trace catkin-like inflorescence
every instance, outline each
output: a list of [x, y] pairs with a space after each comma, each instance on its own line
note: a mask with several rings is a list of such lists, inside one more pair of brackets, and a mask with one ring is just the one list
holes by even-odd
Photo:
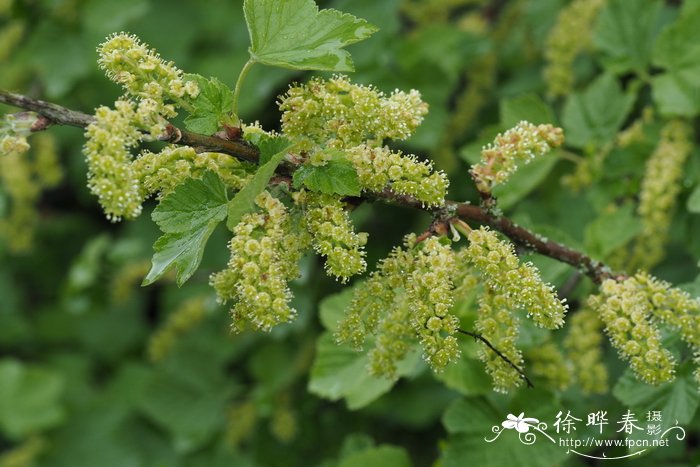
[[108, 78], [121, 85], [130, 96], [140, 99], [152, 99], [157, 105], [156, 112], [170, 119], [176, 115], [175, 106], [165, 103], [172, 100], [181, 106], [184, 99], [193, 98], [198, 95], [199, 89], [194, 81], [184, 81], [183, 72], [175, 66], [173, 62], [165, 62], [155, 51], [144, 44], [135, 36], [124, 33], [118, 33], [109, 37], [98, 48], [99, 57], [98, 63], [105, 72]]
[[244, 215], [234, 229], [234, 236], [229, 244], [231, 256], [227, 269], [213, 275], [210, 282], [216, 290], [219, 301], [226, 302], [231, 300], [235, 302], [231, 311], [235, 330], [242, 330], [249, 324], [256, 329], [268, 331], [272, 326], [289, 321], [294, 317], [296, 312], [289, 305], [292, 296], [287, 283], [298, 276], [298, 262], [303, 252], [308, 246], [308, 239], [306, 234], [296, 226], [297, 221], [288, 213], [283, 203], [265, 191], [256, 198], [256, 203], [261, 211]]
[[406, 293], [412, 308], [411, 321], [423, 349], [423, 356], [433, 369], [439, 371], [452, 361], [456, 360], [460, 354], [457, 340], [454, 335], [459, 327], [459, 319], [450, 312], [453, 302], [453, 290], [452, 275], [455, 268], [454, 254], [450, 246], [443, 243], [436, 237], [430, 237], [421, 243], [416, 249], [413, 268], [406, 285]]
[[108, 219], [117, 221], [124, 217], [131, 220], [141, 214], [143, 197], [138, 175], [132, 164], [132, 156], [130, 149], [139, 143], [141, 136], [139, 127], [156, 125], [158, 116], [150, 111], [148, 107], [124, 100], [116, 100], [114, 110], [104, 106], [97, 109], [95, 115], [96, 121], [88, 126], [85, 134], [86, 138], [84, 149], [88, 166], [88, 186], [92, 193], [96, 195]]
[[310, 140], [312, 144], [340, 149], [355, 146], [370, 141], [380, 147], [385, 139], [403, 140], [409, 138], [422, 121], [428, 110], [427, 104], [422, 101], [419, 92], [414, 90], [407, 93], [396, 90], [388, 96], [372, 87], [352, 84], [346, 76], [337, 75], [327, 81], [316, 77], [306, 84], [293, 86], [280, 99], [279, 105], [282, 112], [282, 132], [290, 137]]
[[24, 252], [32, 248], [35, 228], [39, 220], [36, 204], [43, 190], [54, 187], [59, 183], [63, 175], [59, 162], [55, 140], [49, 133], [38, 134], [32, 137], [32, 152], [25, 137], [15, 133], [9, 128], [0, 128], [0, 133], [7, 131], [6, 136], [0, 136], [0, 184], [8, 198], [9, 209], [5, 217], [0, 219], [0, 236], [5, 240], [10, 251], [17, 252]]
[[[523, 364], [523, 357], [516, 344], [519, 333], [518, 318], [509, 310], [508, 299], [487, 285], [484, 292], [480, 297], [477, 317], [474, 328], [507, 358], [515, 365], [521, 368]], [[479, 349], [479, 358], [484, 362], [487, 373], [491, 376], [495, 391], [504, 393], [521, 385], [522, 381], [521, 377], [517, 370], [500, 356], [481, 345]]]
[[345, 282], [349, 277], [364, 272], [366, 267], [364, 246], [367, 241], [367, 233], [356, 233], [343, 203], [338, 196], [306, 192], [297, 196], [297, 202], [305, 204], [305, 225], [312, 238], [312, 244], [315, 251], [326, 258], [325, 267], [328, 273]]
[[480, 162], [471, 168], [471, 173], [480, 191], [489, 193], [493, 187], [506, 181], [515, 171], [519, 163], [528, 163], [536, 157], [540, 157], [546, 154], [553, 148], [560, 146], [564, 142], [563, 129], [547, 124], [535, 125], [522, 120], [517, 126], [496, 136], [493, 143], [486, 146], [482, 149]]
[[564, 316], [568, 308], [564, 300], [559, 299], [552, 285], [543, 282], [536, 267], [531, 263], [521, 264], [514, 252], [512, 244], [500, 240], [496, 234], [485, 226], [471, 231], [468, 238], [469, 244], [467, 251], [470, 260], [483, 277], [485, 284], [506, 301], [506, 309], [524, 309], [528, 315], [538, 326], [550, 329], [560, 328], [564, 322]]
[[424, 358], [434, 370], [438, 371], [459, 357], [458, 343], [454, 336], [459, 324], [458, 319], [450, 313], [453, 300], [453, 284], [451, 278], [454, 267], [455, 257], [450, 247], [441, 243], [438, 238], [430, 238], [417, 245], [414, 234], [405, 238], [405, 247], [394, 249], [367, 281], [357, 286], [350, 306], [334, 334], [338, 343], [350, 343], [355, 349], [361, 349], [368, 335], [375, 335], [374, 346], [368, 353], [370, 374], [395, 378], [396, 364], [407, 354], [416, 338], [421, 343]]
[[618, 282], [612, 279], [607, 279], [601, 285], [599, 295], [589, 297], [589, 306], [597, 311], [604, 325], [612, 344], [623, 358], [629, 361], [632, 369], [642, 381], [652, 384], [658, 384], [672, 380], [675, 372], [675, 361], [671, 353], [662, 346], [660, 330], [651, 322], [653, 307], [645, 292], [640, 290], [634, 278]]
[[572, 382], [572, 369], [570, 363], [557, 345], [553, 341], [548, 341], [529, 349], [526, 353], [526, 358], [529, 363], [529, 368], [533, 375], [541, 379], [548, 388], [559, 390], [564, 390], [570, 386]]
[[156, 362], [163, 360], [169, 354], [179, 338], [195, 327], [205, 318], [207, 313], [206, 298], [202, 297], [195, 297], [188, 300], [183, 303], [169, 315], [166, 321], [150, 338], [148, 342], [148, 354], [151, 361]]
[[644, 296], [649, 303], [654, 318], [679, 330], [682, 339], [695, 349], [700, 349], [700, 300], [692, 297], [686, 292], [673, 287], [667, 282], [659, 280], [645, 272], [640, 272], [626, 281], [629, 285], [637, 288], [640, 294]]
[[432, 166], [430, 162], [419, 161], [414, 155], [405, 155], [400, 152], [392, 151], [386, 147], [374, 147], [364, 144], [346, 150], [346, 156], [353, 164], [357, 172], [360, 184], [365, 189], [371, 191], [380, 191], [388, 187], [395, 193], [410, 195], [416, 198], [427, 206], [443, 206], [449, 183], [446, 175], [442, 172], [433, 172]]
[[692, 149], [692, 129], [685, 121], [675, 120], [667, 123], [662, 129], [659, 143], [647, 162], [645, 174], [642, 183], [639, 198], [638, 213], [642, 220], [642, 231], [637, 240], [633, 254], [635, 265], [644, 268], [650, 268], [660, 261], [664, 255], [664, 246], [666, 242], [678, 194], [681, 188], [680, 180], [683, 175], [683, 167]]
[[239, 190], [244, 186], [249, 176], [246, 165], [238, 160], [226, 154], [206, 152], [198, 153], [194, 148], [182, 146], [169, 146], [156, 153], [145, 151], [133, 162], [133, 167], [139, 178], [143, 199], [157, 192], [161, 198], [169, 194], [179, 185], [189, 178], [199, 178], [207, 171], [214, 171], [228, 187]]
[[603, 338], [601, 331], [603, 325], [596, 312], [588, 308], [584, 308], [573, 314], [568, 320], [568, 333], [563, 344], [572, 366], [573, 376], [584, 393], [593, 394], [604, 394], [608, 389], [608, 375], [607, 370], [603, 362], [602, 342]]
[[548, 87], [549, 94], [553, 96], [567, 95], [574, 85], [573, 64], [574, 60], [579, 53], [585, 50], [590, 46], [592, 25], [599, 11], [604, 4], [606, 0], [573, 0], [568, 6], [561, 10], [556, 22], [549, 35], [545, 51], [545, 56], [547, 63], [544, 73], [544, 77]]

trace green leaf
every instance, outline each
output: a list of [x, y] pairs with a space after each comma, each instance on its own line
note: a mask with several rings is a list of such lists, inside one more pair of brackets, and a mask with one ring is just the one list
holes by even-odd
[[286, 68], [306, 70], [354, 71], [353, 64], [349, 53], [342, 48], [365, 39], [378, 29], [362, 19], [331, 9], [319, 10], [314, 0], [289, 0], [281, 2], [277, 0], [246, 0], [243, 5], [251, 41], [250, 54], [253, 60], [264, 64]]
[[7, 359], [0, 361], [0, 430], [10, 438], [19, 439], [59, 424], [64, 419], [64, 411], [60, 404], [59, 398], [62, 394], [64, 385], [60, 375], [47, 370], [26, 365], [18, 361]]
[[630, 71], [644, 72], [649, 64], [652, 47], [656, 31], [656, 25], [662, 5], [662, 1], [636, 0], [610, 0], [600, 15], [594, 33], [594, 43], [603, 53], [602, 61], [607, 69], [615, 73], [620, 74]]
[[167, 431], [171, 435], [175, 449], [179, 452], [190, 452], [200, 447], [212, 438], [214, 433], [218, 433], [223, 427], [225, 419], [226, 402], [235, 388], [225, 384], [218, 387], [208, 387], [200, 383], [196, 384], [173, 372], [160, 371], [152, 380], [144, 392], [139, 404], [141, 411], [153, 422]]
[[196, 98], [191, 101], [194, 109], [184, 121], [186, 128], [190, 131], [206, 135], [210, 135], [214, 133], [225, 123], [230, 123], [230, 119], [229, 112], [231, 111], [233, 102], [233, 92], [223, 83], [216, 78], [212, 78], [208, 79], [198, 74], [188, 74], [184, 77], [189, 81], [195, 81], [199, 87], [200, 91]]
[[[320, 336], [317, 342], [316, 357], [311, 372], [308, 389], [311, 393], [334, 401], [342, 398], [346, 400], [348, 408], [352, 410], [358, 409], [367, 405], [391, 389], [396, 380], [371, 376], [367, 370], [367, 354], [338, 345], [331, 334], [326, 332]], [[412, 352], [398, 364], [397, 376], [411, 375], [418, 361], [418, 352]]]
[[214, 172], [206, 172], [201, 179], [189, 179], [175, 189], [175, 191], [162, 200], [151, 216], [164, 233], [155, 243], [151, 269], [141, 285], [151, 285], [173, 266], [177, 269], [177, 283], [179, 287], [190, 278], [200, 264], [206, 242], [216, 226], [226, 217], [227, 207], [227, 197], [225, 185]]
[[566, 102], [563, 113], [563, 124], [568, 145], [580, 148], [596, 148], [610, 141], [614, 137], [632, 108], [635, 98], [634, 94], [624, 94], [615, 76], [604, 74], [593, 82], [584, 92], [572, 94]]
[[693, 190], [687, 201], [687, 208], [689, 212], [694, 213], [700, 213], [700, 185]]
[[519, 97], [504, 99], [500, 103], [500, 117], [502, 128], [511, 128], [517, 125], [520, 121], [525, 120], [535, 125], [542, 124], [556, 124], [557, 120], [552, 107], [535, 94], [526, 94]]
[[700, 113], [700, 86], [697, 77], [700, 72], [700, 4], [689, 4], [678, 19], [663, 30], [655, 44], [652, 59], [654, 65], [666, 69], [666, 73], [655, 76], [652, 80], [652, 96], [662, 114], [669, 116], [686, 116], [691, 117]]
[[[635, 413], [638, 420], [645, 421], [648, 411], [660, 411], [662, 416], [660, 424], [663, 432], [677, 422], [681, 426], [686, 425], [692, 421], [700, 403], [700, 395], [693, 374], [694, 367], [689, 361], [680, 366], [674, 380], [670, 382], [656, 386], [649, 385], [638, 381], [630, 369], [626, 370], [613, 389], [613, 396]], [[629, 437], [635, 439], [644, 439], [646, 433], [642, 431], [636, 431]]]
[[[536, 432], [537, 438], [535, 443], [528, 445], [521, 442], [516, 430], [504, 430], [494, 442], [484, 441], [495, 437], [491, 427], [500, 427], [509, 412], [505, 410], [498, 410], [488, 399], [481, 397], [473, 397], [455, 401], [444, 414], [443, 424], [451, 435], [442, 452], [441, 463], [442, 467], [463, 466], [465, 459], [469, 459], [470, 465], [514, 465], [526, 467], [547, 467], [560, 464], [566, 456], [567, 450], [559, 448], [558, 444], [553, 443], [543, 435]], [[538, 416], [525, 410], [525, 417]], [[520, 411], [529, 408], [525, 406]], [[517, 410], [511, 413], [518, 414]]]
[[635, 237], [641, 231], [641, 222], [635, 215], [634, 208], [630, 203], [612, 212], [606, 212], [588, 225], [585, 232], [585, 242], [587, 250], [595, 257], [603, 259], [613, 252], [622, 247]]
[[302, 185], [313, 191], [316, 191], [327, 194], [336, 194], [344, 196], [359, 196], [361, 190], [358, 175], [352, 162], [347, 159], [342, 151], [336, 150], [331, 150], [331, 158], [324, 166], [315, 166], [308, 164], [301, 166], [294, 172], [293, 179], [294, 188], [301, 188]]
[[376, 447], [372, 447], [352, 454], [344, 458], [338, 463], [338, 467], [383, 467], [387, 466], [396, 467], [410, 467], [412, 464], [408, 455], [404, 449], [399, 447], [388, 445], [381, 445]]
[[255, 207], [255, 199], [267, 186], [276, 169], [292, 146], [288, 144], [281, 150], [271, 156], [267, 155], [269, 149], [278, 150], [278, 143], [270, 143], [270, 147], [260, 147], [261, 151], [260, 160], [267, 160], [257, 171], [253, 177], [244, 188], [240, 190], [228, 204], [228, 215], [227, 226], [231, 231], [246, 213], [251, 212]]

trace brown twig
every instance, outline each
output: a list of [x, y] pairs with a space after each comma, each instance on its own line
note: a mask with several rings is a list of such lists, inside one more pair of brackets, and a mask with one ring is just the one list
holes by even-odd
[[479, 340], [483, 343], [500, 358], [504, 361], [515, 370], [525, 381], [528, 387], [534, 388], [533, 384], [521, 368], [515, 364], [506, 356], [499, 350], [492, 345], [489, 340], [485, 338], [482, 334], [461, 329], [456, 329], [459, 333], [473, 337], [475, 340]]
[[[427, 211], [441, 218], [448, 218], [445, 213], [463, 220], [481, 223], [501, 232], [516, 245], [574, 266], [589, 277], [598, 284], [607, 278], [621, 279], [626, 276], [614, 274], [605, 264], [567, 246], [541, 236], [517, 224], [494, 210], [466, 203], [447, 201], [445, 206], [438, 208], [426, 208], [422, 202], [413, 197], [396, 193], [388, 189], [378, 192], [365, 194], [361, 200], [378, 200], [391, 204]], [[30, 98], [22, 95], [0, 90], [0, 102], [36, 112], [39, 116], [33, 127], [38, 131], [46, 128], [52, 124], [67, 125], [84, 128], [95, 120], [93, 116], [68, 109], [59, 105]], [[161, 140], [171, 143], [190, 146], [199, 150], [225, 153], [242, 160], [254, 163], [258, 161], [259, 153], [257, 148], [241, 140], [232, 140], [189, 132], [169, 125]], [[290, 167], [283, 166], [281, 170], [288, 172]]]

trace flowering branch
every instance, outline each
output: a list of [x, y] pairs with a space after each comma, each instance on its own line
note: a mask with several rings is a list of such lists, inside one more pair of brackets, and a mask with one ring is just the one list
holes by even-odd
[[[413, 196], [398, 194], [388, 189], [368, 194], [362, 200], [379, 200], [390, 204], [427, 211], [444, 219], [446, 213], [461, 220], [479, 222], [499, 231], [509, 238], [515, 245], [572, 265], [591, 278], [594, 282], [599, 283], [608, 278], [622, 279], [626, 276], [616, 274], [605, 264], [567, 246], [546, 238], [516, 224], [510, 219], [492, 210], [465, 202], [448, 201], [442, 208], [429, 208]], [[54, 124], [84, 128], [94, 121], [93, 116], [66, 108], [62, 106], [0, 89], [0, 103], [32, 111], [38, 114], [37, 120], [32, 127], [32, 131], [41, 131]], [[216, 136], [208, 136], [194, 133], [169, 125], [160, 139], [166, 142], [193, 147], [198, 150], [224, 153], [248, 162], [257, 162], [259, 155], [258, 149], [242, 140], [232, 140]]]

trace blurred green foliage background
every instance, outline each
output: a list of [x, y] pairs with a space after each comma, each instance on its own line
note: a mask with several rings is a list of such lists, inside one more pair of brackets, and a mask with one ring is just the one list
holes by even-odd
[[[578, 465], [579, 460], [543, 446], [489, 445], [482, 440], [506, 413], [525, 413], [551, 422], [558, 410], [624, 412], [627, 408], [664, 410], [690, 431], [689, 441], [653, 451], [638, 463], [698, 463], [698, 392], [686, 368], [675, 382], [655, 389], [634, 382], [614, 353], [608, 351], [612, 395], [586, 398], [576, 389], [549, 391], [544, 376], [533, 389], [506, 396], [494, 394], [476, 355], [476, 343], [464, 340], [464, 360], [437, 378], [417, 360], [407, 364], [397, 385], [366, 376], [362, 356], [335, 346], [327, 333], [350, 295], [325, 275], [317, 257], [304, 258], [302, 278], [293, 284], [299, 319], [268, 334], [231, 335], [226, 309], [216, 305], [207, 275], [225, 266], [227, 233], [222, 227], [209, 242], [201, 270], [180, 290], [171, 281], [140, 289], [158, 233], [147, 212], [134, 222], [110, 224], [87, 191], [80, 129], [52, 128], [65, 174], [61, 185], [43, 194], [36, 208], [40, 218], [30, 251], [17, 252], [0, 242], [0, 467], [57, 466], [339, 466], [432, 465], [504, 465]], [[639, 232], [640, 222], [633, 208], [647, 157], [653, 150], [662, 117], [682, 116], [697, 126], [698, 78], [684, 80], [689, 67], [651, 60], [651, 49], [661, 31], [680, 17], [677, 2], [636, 0], [609, 2], [590, 30], [593, 42], [573, 62], [574, 90], [564, 96], [550, 97], [543, 75], [548, 37], [565, 0], [336, 0], [317, 3], [355, 14], [381, 27], [372, 39], [350, 47], [357, 69], [351, 79], [387, 90], [416, 88], [430, 104], [430, 114], [416, 136], [401, 149], [431, 158], [451, 176], [451, 198], [477, 200], [466, 171], [484, 143], [522, 119], [564, 126], [569, 145], [555, 157], [526, 166], [498, 195], [502, 208], [519, 223], [603, 259], [611, 259]], [[187, 72], [217, 77], [232, 87], [247, 56], [248, 39], [240, 0], [0, 0], [0, 86], [87, 112], [113, 102], [121, 92], [98, 71], [95, 48], [109, 33], [123, 30], [134, 33]], [[696, 292], [700, 195], [691, 196], [700, 179], [700, 159], [695, 148], [681, 179], [682, 188], [665, 260], [654, 269], [657, 275]], [[363, 205], [352, 214], [359, 229], [369, 232], [368, 264], [375, 264], [409, 231], [424, 231], [430, 219], [411, 211], [379, 205]], [[279, 125], [275, 97], [306, 74], [255, 66], [241, 97], [241, 116], [271, 129]], [[608, 145], [650, 106], [661, 116], [647, 124], [647, 138], [623, 149]], [[531, 258], [557, 287], [572, 283], [573, 268], [541, 257]], [[567, 288], [573, 310], [594, 287], [585, 278]], [[690, 25], [676, 34], [697, 57], [700, 29]], [[526, 328], [523, 349], [535, 348], [547, 338]], [[6, 188], [0, 189], [0, 214], [12, 209]], [[561, 182], [570, 175], [586, 179], [579, 187]]]

